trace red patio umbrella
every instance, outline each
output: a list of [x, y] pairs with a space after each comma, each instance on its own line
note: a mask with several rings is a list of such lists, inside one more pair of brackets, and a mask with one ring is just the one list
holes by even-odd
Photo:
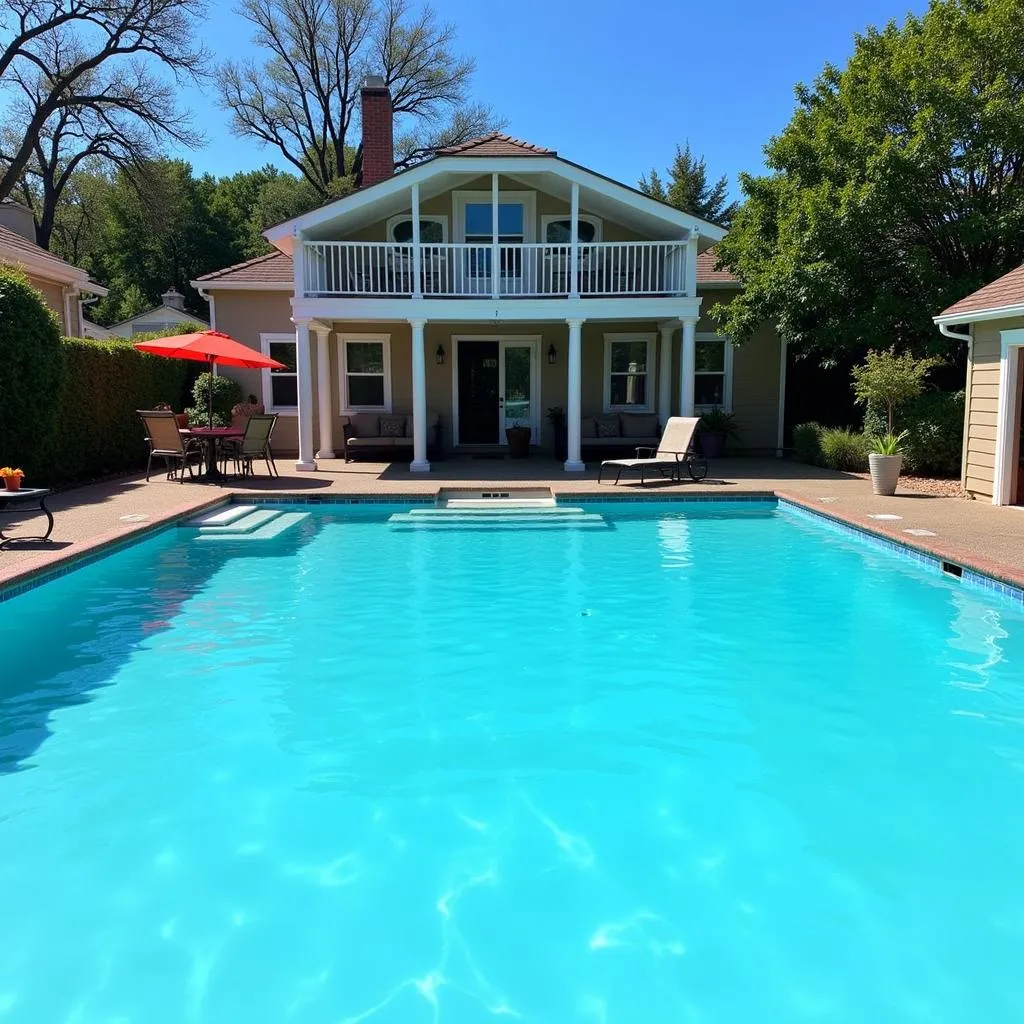
[[[215, 330], [199, 332], [135, 343], [134, 347], [141, 351], [167, 357], [200, 361], [209, 364], [211, 373], [214, 364], [259, 369], [285, 369], [285, 365], [237, 341], [226, 334]], [[208, 389], [209, 403], [209, 427], [213, 427], [213, 386]]]

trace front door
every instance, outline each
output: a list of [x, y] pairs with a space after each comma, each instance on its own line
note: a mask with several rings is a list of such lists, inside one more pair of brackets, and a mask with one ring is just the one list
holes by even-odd
[[506, 428], [516, 426], [527, 426], [531, 429], [533, 443], [537, 442], [539, 424], [537, 418], [539, 389], [536, 341], [520, 338], [458, 340], [456, 344], [457, 358], [456, 384], [457, 440], [458, 445], [507, 445]]
[[498, 444], [499, 440], [498, 410], [499, 406], [499, 357], [500, 343], [496, 341], [458, 341], [458, 443], [466, 445]]
[[1016, 449], [1014, 463], [1016, 481], [1011, 480], [1011, 499], [1015, 504], [1024, 506], [1024, 352], [1018, 356], [1018, 375], [1016, 393]]

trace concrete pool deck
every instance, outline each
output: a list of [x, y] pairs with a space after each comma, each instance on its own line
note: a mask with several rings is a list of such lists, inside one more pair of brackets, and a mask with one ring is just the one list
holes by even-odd
[[[707, 480], [700, 483], [649, 482], [646, 487], [624, 477], [618, 486], [597, 483], [597, 463], [589, 463], [586, 473], [566, 475], [557, 462], [539, 457], [521, 461], [462, 458], [435, 462], [430, 474], [412, 474], [404, 464], [323, 460], [317, 473], [296, 473], [288, 459], [278, 459], [281, 478], [256, 477], [245, 481], [227, 481], [223, 487], [204, 483], [167, 481], [161, 471], [148, 484], [142, 474], [61, 491], [47, 500], [56, 520], [50, 543], [19, 545], [0, 550], [0, 589], [68, 568], [77, 559], [234, 496], [242, 500], [290, 496], [303, 500], [355, 497], [392, 498], [432, 495], [443, 486], [468, 486], [489, 489], [548, 485], [557, 496], [622, 497], [645, 494], [665, 497], [775, 495], [887, 539], [1024, 588], [1024, 508], [998, 508], [983, 502], [900, 489], [895, 497], [875, 497], [866, 479], [779, 459], [717, 459]], [[8, 536], [33, 533], [37, 522], [26, 513], [23, 524], [13, 518], [0, 521]]]

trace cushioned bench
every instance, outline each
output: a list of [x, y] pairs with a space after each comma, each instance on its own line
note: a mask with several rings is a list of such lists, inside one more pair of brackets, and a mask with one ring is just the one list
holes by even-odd
[[[357, 453], [371, 450], [380, 454], [392, 456], [411, 453], [413, 446], [413, 418], [411, 414], [397, 413], [359, 413], [342, 417], [343, 427], [342, 446], [345, 462], [352, 461]], [[441, 419], [438, 414], [427, 412], [427, 433], [428, 451], [437, 451], [440, 446]]]
[[581, 417], [581, 446], [585, 449], [599, 449], [603, 452], [610, 450], [632, 450], [638, 447], [657, 447], [662, 437], [657, 413], [612, 413], [599, 415], [585, 414]]

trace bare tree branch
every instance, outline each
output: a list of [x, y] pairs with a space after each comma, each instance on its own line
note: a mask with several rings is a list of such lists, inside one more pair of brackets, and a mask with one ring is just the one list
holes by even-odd
[[[4, 125], [4, 144], [0, 154], [0, 200], [11, 194], [26, 173], [45, 174], [44, 164], [56, 165], [68, 156], [53, 147], [54, 140], [69, 139], [68, 125], [77, 118], [80, 138], [89, 132], [93, 117], [97, 131], [113, 118], [122, 144], [130, 136], [168, 137], [183, 144], [194, 144], [198, 137], [189, 127], [187, 115], [178, 111], [171, 87], [156, 77], [155, 68], [169, 70], [175, 82], [202, 77], [207, 71], [208, 53], [193, 41], [195, 21], [205, 13], [205, 0], [4, 0], [0, 21], [0, 90], [11, 90], [15, 96]], [[62, 111], [78, 111], [71, 119], [61, 119]], [[127, 119], [138, 121], [133, 129]]]
[[401, 151], [400, 167], [423, 158], [432, 140], [455, 134], [461, 142], [470, 126], [478, 135], [497, 126], [488, 108], [475, 106], [463, 109], [475, 62], [454, 54], [455, 28], [438, 23], [430, 7], [413, 13], [405, 0], [242, 0], [241, 14], [255, 27], [254, 40], [268, 53], [262, 64], [229, 62], [221, 72], [221, 104], [231, 112], [233, 131], [273, 147], [325, 197], [337, 191], [337, 182], [351, 174], [349, 133], [358, 117], [358, 89], [366, 73], [382, 74], [391, 90], [395, 114], [408, 123], [408, 144]]

